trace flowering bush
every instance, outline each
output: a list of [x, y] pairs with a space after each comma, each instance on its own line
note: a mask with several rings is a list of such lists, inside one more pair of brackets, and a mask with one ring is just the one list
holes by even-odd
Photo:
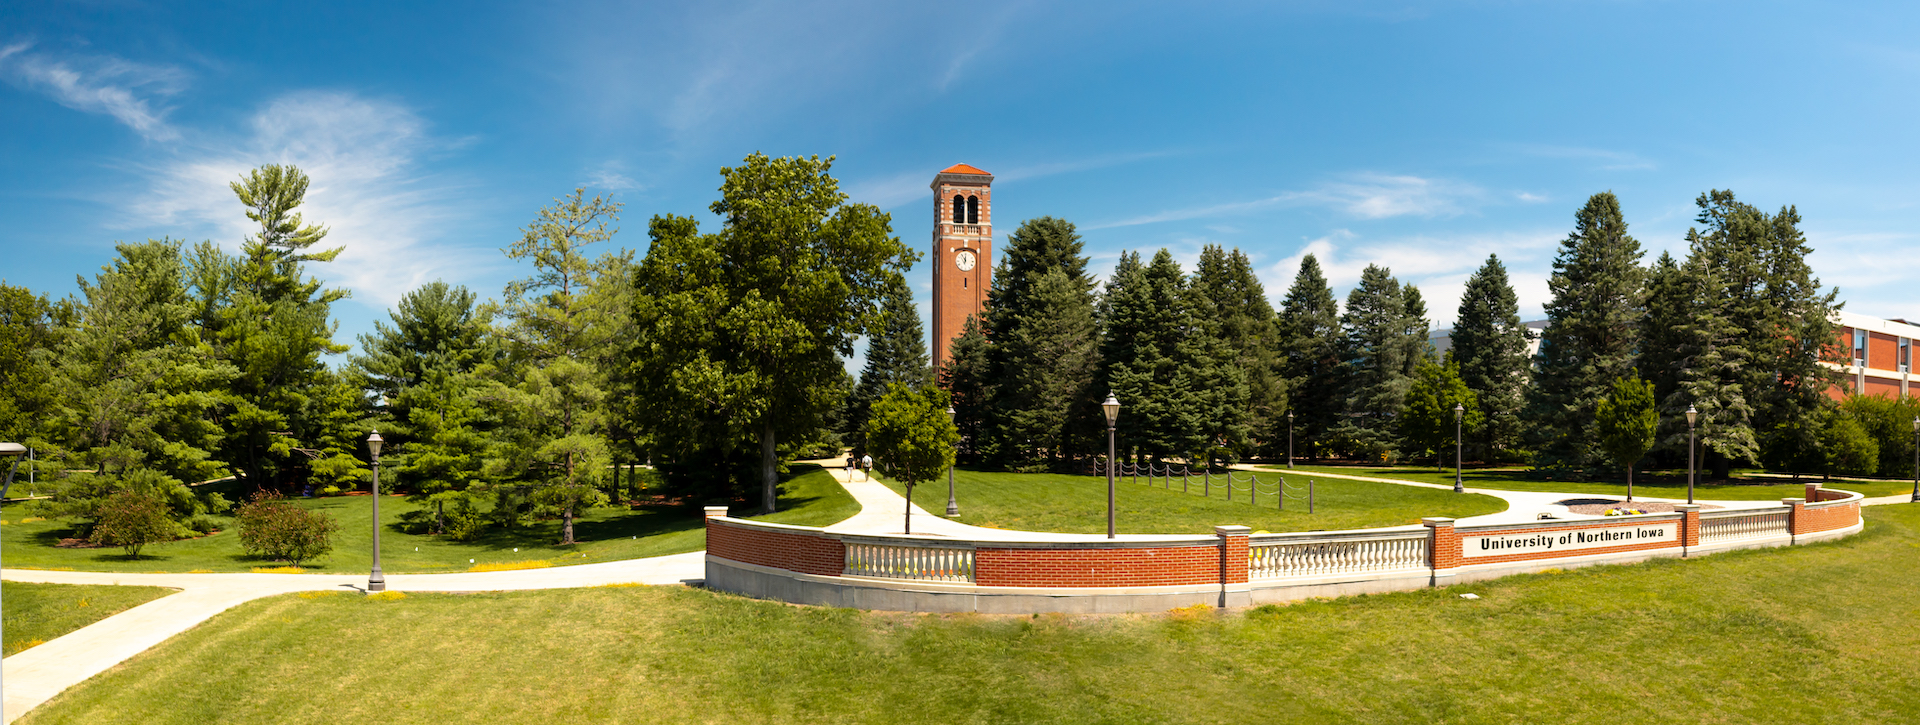
[[1642, 515], [1647, 512], [1638, 509], [1624, 508], [1613, 508], [1605, 511], [1603, 515], [1610, 516]]
[[330, 552], [334, 535], [339, 529], [338, 523], [328, 515], [296, 506], [274, 493], [262, 492], [238, 509], [236, 515], [242, 547], [250, 554], [285, 561], [295, 565]]

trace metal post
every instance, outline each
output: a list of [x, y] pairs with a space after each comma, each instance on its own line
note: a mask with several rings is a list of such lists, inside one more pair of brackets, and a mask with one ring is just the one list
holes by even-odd
[[1464, 491], [1461, 475], [1462, 457], [1462, 421], [1464, 409], [1461, 404], [1456, 404], [1456, 473], [1454, 485], [1454, 493], [1460, 493]]
[[1286, 485], [1284, 476], [1280, 476], [1279, 497], [1278, 511], [1284, 512], [1284, 508], [1286, 497], [1285, 487]]
[[373, 496], [372, 513], [373, 520], [372, 545], [372, 566], [368, 586], [368, 592], [380, 592], [385, 590], [385, 583], [380, 554], [379, 476], [380, 470], [380, 458], [376, 449], [372, 457], [372, 492]]
[[913, 482], [909, 480], [906, 486], [906, 500], [905, 513], [904, 534], [911, 535], [911, 514], [913, 506], [912, 498], [913, 490]]
[[[954, 466], [950, 465], [948, 478], [949, 488], [949, 499], [946, 512], [946, 516], [958, 516], [959, 510], [955, 496], [954, 477]], [[1109, 461], [1109, 469], [1111, 466], [1111, 461]]]
[[1691, 505], [1694, 501], [1694, 497], [1695, 477], [1697, 468], [1695, 460], [1696, 452], [1695, 434], [1693, 426], [1689, 426], [1689, 460], [1688, 483], [1688, 491], [1687, 502]]
[[[1114, 481], [1113, 468], [1109, 464], [1108, 473], [1107, 500], [1107, 532], [1108, 538], [1115, 538], [1114, 511]], [[1112, 460], [1115, 454], [1115, 426], [1110, 423], [1109, 430], [1109, 459]], [[1137, 464], [1135, 471], [1137, 480]]]
[[1288, 447], [1287, 464], [1289, 469], [1294, 468], [1294, 435], [1293, 424], [1294, 414], [1289, 410], [1288, 417]]
[[1314, 480], [1310, 478], [1308, 488], [1309, 494], [1308, 498], [1309, 504], [1308, 514], [1314, 513], [1315, 503], [1314, 484]]
[[1250, 476], [1250, 504], [1257, 507], [1258, 481], [1256, 476]]

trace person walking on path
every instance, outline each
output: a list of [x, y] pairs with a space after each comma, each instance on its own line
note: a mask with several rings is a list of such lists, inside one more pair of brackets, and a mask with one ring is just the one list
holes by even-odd
[[870, 480], [870, 474], [873, 467], [873, 460], [870, 454], [863, 456], [861, 463], [863, 470], [863, 480]]

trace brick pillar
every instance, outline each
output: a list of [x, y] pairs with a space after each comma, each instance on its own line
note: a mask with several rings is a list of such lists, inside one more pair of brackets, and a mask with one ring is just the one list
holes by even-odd
[[703, 519], [709, 519], [717, 517], [726, 517], [728, 513], [728, 506], [707, 506], [703, 508], [705, 513]]
[[1819, 492], [1821, 489], [1821, 483], [1817, 482], [1810, 482], [1805, 484], [1804, 500], [1808, 502], [1816, 502], [1822, 500], [1822, 496]]
[[1675, 510], [1683, 514], [1680, 527], [1679, 537], [1682, 548], [1683, 557], [1689, 556], [1689, 548], [1699, 546], [1701, 537], [1700, 504], [1676, 504]]
[[1430, 579], [1430, 586], [1445, 586], [1450, 583], [1462, 561], [1461, 538], [1454, 528], [1455, 520], [1447, 517], [1428, 517], [1422, 519], [1422, 524], [1430, 528], [1430, 567], [1432, 571]]
[[1804, 513], [1806, 500], [1801, 498], [1783, 498], [1782, 503], [1791, 507], [1789, 526], [1791, 537], [1791, 543], [1797, 544], [1797, 536], [1801, 533], [1806, 521]]
[[1249, 543], [1250, 527], [1237, 525], [1220, 525], [1215, 527], [1215, 531], [1220, 540], [1220, 590], [1218, 607], [1245, 606], [1251, 603], [1249, 580]]

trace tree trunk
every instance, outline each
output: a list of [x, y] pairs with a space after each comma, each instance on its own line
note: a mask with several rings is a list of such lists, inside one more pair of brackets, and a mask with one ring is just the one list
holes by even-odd
[[574, 536], [574, 510], [572, 505], [568, 505], [563, 510], [562, 538], [561, 545], [571, 545], [575, 543]]
[[777, 505], [777, 464], [776, 441], [773, 425], [770, 421], [763, 428], [761, 438], [763, 501], [760, 513], [765, 514], [775, 513]]
[[435, 533], [441, 534], [445, 534], [444, 519], [444, 501], [436, 501], [435, 524]]
[[1630, 503], [1633, 499], [1632, 495], [1633, 487], [1633, 464], [1629, 463], [1626, 467], [1627, 499]]
[[1711, 463], [1713, 478], [1722, 481], [1730, 480], [1731, 460], [1723, 455], [1714, 454], [1711, 458]]

